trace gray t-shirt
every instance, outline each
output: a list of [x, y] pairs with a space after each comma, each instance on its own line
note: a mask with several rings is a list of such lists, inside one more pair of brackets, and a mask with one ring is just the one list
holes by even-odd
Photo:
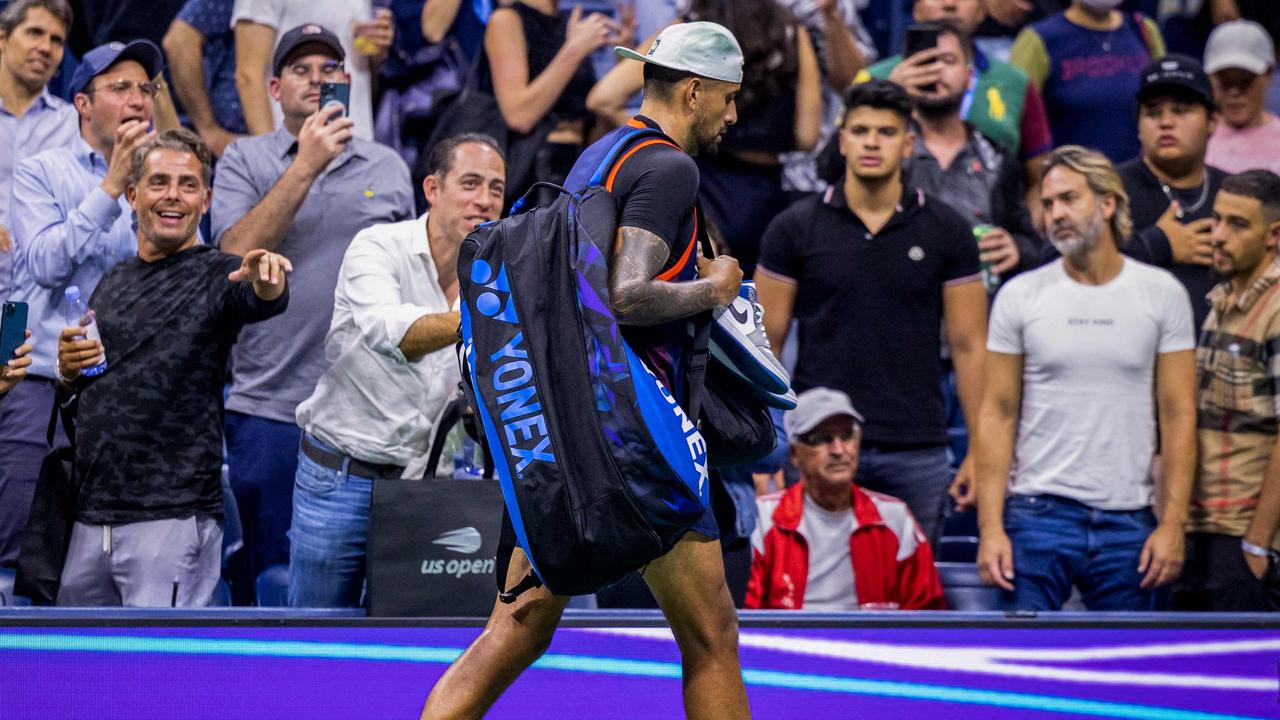
[[[409, 169], [392, 150], [357, 138], [315, 181], [277, 251], [292, 262], [289, 309], [284, 314], [243, 329], [232, 353], [232, 390], [225, 406], [229, 410], [293, 424], [296, 406], [311, 394], [323, 370], [324, 339], [331, 321], [338, 273], [347, 248], [358, 231], [379, 223], [397, 222], [415, 216]], [[215, 242], [266, 196], [295, 157], [297, 140], [283, 127], [270, 134], [238, 140], [230, 146], [216, 168], [211, 219]]]

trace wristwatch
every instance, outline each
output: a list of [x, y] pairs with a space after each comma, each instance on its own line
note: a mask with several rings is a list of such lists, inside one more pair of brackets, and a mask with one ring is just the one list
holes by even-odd
[[1256, 557], [1269, 558], [1270, 554], [1269, 549], [1253, 544], [1242, 538], [1241, 541], [1241, 546], [1243, 551], [1248, 554]]

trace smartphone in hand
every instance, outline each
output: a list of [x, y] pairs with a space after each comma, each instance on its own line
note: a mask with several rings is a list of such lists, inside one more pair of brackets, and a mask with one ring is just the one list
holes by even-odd
[[28, 317], [28, 306], [26, 302], [6, 301], [0, 309], [0, 365], [6, 364], [15, 357], [15, 353], [18, 347], [24, 344]]
[[[923, 51], [937, 48], [939, 32], [936, 28], [926, 27], [918, 25], [910, 25], [906, 32], [903, 54], [904, 59]], [[936, 88], [936, 83], [920, 88], [926, 92], [933, 92]]]
[[343, 107], [340, 117], [345, 117], [349, 115], [350, 96], [350, 83], [322, 83], [320, 86], [319, 109], [323, 109], [331, 103], [336, 102], [340, 103]]

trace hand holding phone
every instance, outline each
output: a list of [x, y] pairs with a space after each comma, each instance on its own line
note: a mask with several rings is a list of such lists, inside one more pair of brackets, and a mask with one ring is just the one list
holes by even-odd
[[329, 83], [327, 82], [320, 85], [319, 109], [322, 109], [331, 104], [336, 102], [342, 106], [341, 117], [345, 117], [349, 116], [350, 95], [350, 83]]

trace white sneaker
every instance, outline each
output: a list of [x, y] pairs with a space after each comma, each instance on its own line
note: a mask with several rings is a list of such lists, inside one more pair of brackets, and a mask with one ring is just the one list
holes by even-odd
[[[790, 374], [772, 352], [762, 323], [763, 309], [758, 303], [756, 289], [753, 282], [744, 280], [737, 298], [728, 306], [714, 310], [710, 339], [710, 352], [712, 357], [744, 380], [762, 395], [780, 396], [781, 401], [786, 402], [790, 387]], [[794, 408], [795, 396], [790, 394], [790, 406]]]

